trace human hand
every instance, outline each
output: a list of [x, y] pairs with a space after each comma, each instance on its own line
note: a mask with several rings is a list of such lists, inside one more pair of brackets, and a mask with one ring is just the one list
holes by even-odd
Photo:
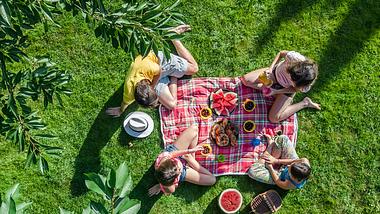
[[155, 195], [158, 195], [161, 191], [160, 185], [158, 184], [155, 185], [148, 190], [148, 194], [150, 198], [151, 197]]
[[190, 30], [191, 30], [191, 29], [190, 25], [182, 24], [184, 25], [180, 25], [168, 31], [174, 32], [178, 34], [181, 34]]
[[106, 109], [106, 114], [110, 116], [117, 117], [118, 117], [122, 114], [121, 109], [120, 107], [111, 107]]
[[262, 157], [265, 161], [266, 163], [271, 164], [275, 164], [278, 160], [272, 156], [267, 152], [265, 152]]
[[177, 83], [178, 78], [173, 76], [171, 76], [170, 79], [170, 83]]
[[273, 168], [272, 164], [268, 163], [265, 163], [265, 167], [269, 170], [273, 170]]
[[263, 87], [262, 90], [264, 96], [267, 97], [274, 95], [273, 94], [273, 90], [271, 88], [267, 87]]

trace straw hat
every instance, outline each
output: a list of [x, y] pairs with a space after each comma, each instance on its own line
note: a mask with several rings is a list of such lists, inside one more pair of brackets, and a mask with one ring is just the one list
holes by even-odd
[[142, 138], [146, 137], [151, 134], [154, 128], [154, 123], [151, 117], [147, 114], [143, 112], [141, 112], [135, 111], [137, 112], [133, 112], [129, 113], [124, 121], [123, 125], [126, 132], [131, 136], [138, 138]]

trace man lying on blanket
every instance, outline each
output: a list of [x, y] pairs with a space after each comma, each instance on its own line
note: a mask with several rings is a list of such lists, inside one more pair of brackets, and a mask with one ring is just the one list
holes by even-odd
[[[146, 57], [138, 56], [131, 65], [128, 73], [127, 73], [124, 85], [123, 101], [120, 107], [107, 108], [106, 114], [117, 117], [121, 115], [130, 104], [135, 101], [141, 105], [148, 107], [156, 107], [159, 102], [169, 109], [173, 109], [177, 103], [177, 78], [180, 78], [185, 75], [194, 75], [198, 70], [198, 64], [190, 53], [179, 40], [171, 40], [179, 56], [170, 53], [170, 57], [168, 60], [160, 50], [156, 56], [152, 51]], [[181, 25], [171, 30], [177, 34], [181, 34], [192, 29], [188, 25]]]

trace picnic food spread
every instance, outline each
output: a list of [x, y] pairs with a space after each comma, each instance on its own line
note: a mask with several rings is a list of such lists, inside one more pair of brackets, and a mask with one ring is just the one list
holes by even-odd
[[241, 208], [242, 202], [242, 196], [240, 192], [238, 190], [234, 189], [225, 189], [221, 194], [219, 198], [219, 205], [221, 209], [224, 213], [236, 213]]
[[237, 94], [234, 92], [228, 91], [224, 91], [220, 89], [215, 92], [212, 92], [209, 98], [210, 102], [210, 106], [214, 111], [217, 115], [229, 116], [234, 110], [237, 105], [238, 97], [237, 99]]
[[210, 135], [210, 139], [214, 142], [219, 146], [236, 146], [238, 141], [238, 131], [236, 127], [232, 122], [225, 118], [215, 123], [211, 128]]

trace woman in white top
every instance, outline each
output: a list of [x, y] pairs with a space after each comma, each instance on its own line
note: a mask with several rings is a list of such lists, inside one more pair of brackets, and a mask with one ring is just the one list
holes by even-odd
[[276, 123], [286, 119], [298, 111], [308, 107], [320, 110], [319, 104], [312, 102], [311, 98], [305, 97], [301, 102], [294, 104], [291, 103], [296, 92], [308, 92], [318, 76], [318, 67], [316, 63], [297, 52], [293, 51], [280, 51], [275, 58], [272, 64], [269, 68], [264, 68], [253, 71], [247, 74], [242, 77], [242, 83], [247, 86], [257, 89], [263, 90], [264, 94], [268, 96], [270, 95], [275, 96], [275, 100], [271, 109], [268, 117], [271, 122]]

